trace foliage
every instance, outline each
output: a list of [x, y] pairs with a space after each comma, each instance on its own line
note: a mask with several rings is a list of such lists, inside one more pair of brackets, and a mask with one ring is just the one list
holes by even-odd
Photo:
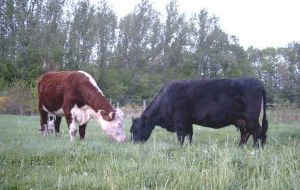
[[16, 77], [16, 70], [17, 70], [14, 66], [10, 64], [8, 60], [2, 59], [0, 59], [0, 89], [2, 89], [8, 86], [10, 82], [12, 82]]
[[129, 14], [120, 19], [106, 0], [101, 1], [96, 5], [87, 0], [72, 1], [68, 0], [4, 0], [0, 6], [0, 88], [2, 92], [15, 81], [23, 80], [34, 88], [33, 82], [42, 74], [49, 71], [64, 70], [85, 70], [91, 72], [107, 96], [125, 103], [132, 100], [150, 99], [163, 84], [173, 79], [196, 79], [219, 78], [254, 77], [263, 81], [267, 90], [268, 101], [287, 100], [293, 103], [299, 103], [300, 83], [300, 42], [292, 42], [285, 47], [275, 48], [258, 49], [251, 47], [245, 50], [239, 43], [238, 37], [230, 35], [223, 31], [219, 24], [219, 18], [211, 14], [205, 9], [200, 10], [189, 17], [185, 13], [180, 13], [177, 1], [171, 0], [167, 3], [164, 15], [153, 8], [151, 0], [141, 0]]
[[22, 115], [31, 113], [36, 105], [35, 101], [37, 98], [33, 93], [29, 84], [22, 80], [18, 80], [14, 82], [13, 82], [6, 92], [6, 96], [8, 99], [8, 101], [6, 105], [6, 111], [9, 113], [19, 114]]
[[6, 97], [0, 96], [0, 113], [4, 113], [5, 110], [8, 102], [8, 98]]
[[[62, 137], [48, 136], [43, 138], [38, 131], [38, 117], [0, 115], [0, 142], [1, 146], [0, 153], [0, 163], [1, 167], [0, 174], [0, 189], [275, 189], [300, 189], [300, 154], [299, 150], [300, 136], [298, 123], [270, 123], [267, 142], [265, 149], [254, 150], [250, 141], [245, 148], [237, 147], [239, 134], [233, 126], [216, 130], [194, 126], [194, 141], [192, 145], [185, 144], [182, 148], [176, 141], [176, 135], [159, 128], [155, 129], [148, 142], [141, 144], [133, 144], [129, 141], [125, 144], [119, 144], [115, 142], [110, 142], [101, 131], [95, 122], [91, 122], [87, 130], [86, 140], [80, 142], [78, 137], [75, 142], [70, 142], [65, 121], [62, 120]], [[126, 126], [131, 125], [127, 119]], [[129, 138], [129, 127], [126, 132]]]

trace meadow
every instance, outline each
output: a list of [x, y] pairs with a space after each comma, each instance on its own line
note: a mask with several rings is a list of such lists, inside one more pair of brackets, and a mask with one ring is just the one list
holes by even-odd
[[[119, 144], [108, 139], [94, 121], [89, 123], [85, 141], [80, 141], [77, 133], [76, 141], [70, 142], [64, 118], [61, 127], [62, 133], [60, 138], [50, 135], [45, 138], [38, 132], [40, 119], [36, 116], [22, 116], [0, 115], [0, 189], [117, 189], [232, 189], [273, 189], [300, 189], [300, 122], [274, 123], [270, 120], [267, 143], [264, 149], [256, 150], [252, 148], [252, 138], [243, 149], [238, 147], [239, 133], [233, 126], [217, 130], [194, 126], [194, 141], [191, 146], [186, 142], [182, 148], [179, 144], [175, 133], [170, 133], [157, 126], [149, 140], [143, 144], [133, 144], [129, 141], [124, 144]], [[129, 140], [130, 137], [129, 129], [131, 124], [131, 120], [126, 120], [126, 133]]]

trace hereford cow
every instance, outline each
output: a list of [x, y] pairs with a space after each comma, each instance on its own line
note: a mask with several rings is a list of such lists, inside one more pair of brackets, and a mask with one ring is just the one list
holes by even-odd
[[[205, 80], [177, 81], [173, 81], [163, 87], [138, 119], [133, 119], [133, 123], [130, 130], [133, 142], [140, 142], [147, 141], [156, 125], [160, 126], [171, 132], [176, 132], [179, 142], [183, 145], [185, 136], [189, 134], [189, 140], [192, 144], [193, 128], [192, 124], [218, 129], [233, 124], [240, 130], [241, 137], [240, 146], [245, 145], [250, 135], [253, 137], [255, 147], [259, 146], [259, 139], [262, 145], [265, 143], [268, 124], [266, 117], [266, 97], [265, 90], [261, 82], [255, 79], [249, 78], [243, 78], [241, 79], [227, 79]], [[262, 127], [259, 122], [259, 118], [262, 107], [263, 109]]]
[[49, 125], [49, 121], [47, 122], [48, 115], [52, 116], [55, 115], [56, 117], [54, 121], [55, 132], [59, 133], [59, 128], [62, 115], [66, 117], [67, 124], [69, 129], [69, 134], [72, 141], [77, 133], [76, 125], [76, 121], [79, 125], [79, 131], [80, 139], [84, 139], [87, 122], [92, 118], [96, 119], [101, 126], [103, 130], [110, 138], [118, 141], [119, 142], [125, 142], [126, 138], [124, 130], [123, 117], [123, 112], [119, 109], [113, 109], [98, 86], [93, 78], [87, 73], [83, 71], [78, 71], [70, 72], [64, 71], [66, 72], [51, 72], [47, 73], [41, 77], [38, 83], [39, 110], [40, 116], [41, 130], [43, 134], [47, 133]]

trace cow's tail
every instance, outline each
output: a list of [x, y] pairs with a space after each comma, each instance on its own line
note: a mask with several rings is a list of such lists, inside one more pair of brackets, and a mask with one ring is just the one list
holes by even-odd
[[263, 132], [266, 133], [268, 129], [268, 123], [266, 113], [266, 93], [264, 88], [263, 91], [263, 97], [262, 101], [263, 99], [262, 105], [263, 103], [263, 111], [262, 126]]

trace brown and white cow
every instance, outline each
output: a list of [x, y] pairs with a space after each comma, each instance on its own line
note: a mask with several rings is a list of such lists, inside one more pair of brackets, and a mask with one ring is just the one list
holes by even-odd
[[95, 80], [87, 73], [83, 71], [63, 71], [61, 72], [49, 72], [40, 77], [38, 84], [39, 109], [40, 115], [40, 121], [42, 134], [45, 135], [48, 131], [48, 123], [47, 121], [48, 115], [55, 115], [55, 132], [59, 134], [59, 128], [62, 116], [65, 116], [67, 123], [71, 140], [73, 140], [77, 132], [76, 123], [79, 123], [79, 131], [80, 139], [84, 139], [87, 122], [93, 117], [101, 126], [103, 130], [110, 138], [120, 142], [126, 142], [126, 136], [124, 130], [123, 117], [123, 113], [120, 108], [115, 109], [111, 106], [100, 89], [97, 85]]

